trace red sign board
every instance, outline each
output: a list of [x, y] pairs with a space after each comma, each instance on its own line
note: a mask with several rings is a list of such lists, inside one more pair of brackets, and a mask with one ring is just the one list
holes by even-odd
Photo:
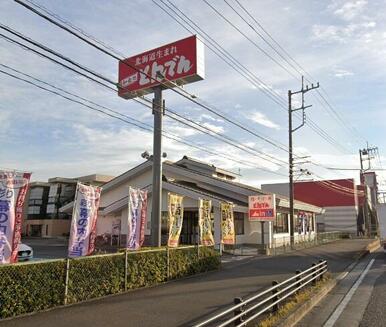
[[265, 195], [249, 196], [249, 221], [274, 221], [276, 217], [276, 208], [275, 195], [274, 194], [270, 195]]
[[171, 43], [131, 57], [119, 62], [119, 87], [118, 95], [126, 99], [129, 99], [147, 94], [153, 92], [152, 88], [161, 84], [170, 87], [189, 83], [204, 79], [204, 45], [195, 35], [187, 38]]

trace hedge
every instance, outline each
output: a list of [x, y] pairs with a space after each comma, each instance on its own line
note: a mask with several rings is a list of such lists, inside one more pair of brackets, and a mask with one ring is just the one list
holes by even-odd
[[125, 269], [126, 253], [121, 253], [90, 256], [70, 260], [70, 263], [67, 298], [65, 294], [66, 260], [53, 260], [49, 261], [24, 263], [0, 266], [0, 319], [43, 310], [65, 304], [65, 296], [68, 304], [79, 302], [112, 294], [122, 293], [126, 290], [155, 285], [171, 279], [181, 278], [185, 276], [217, 269], [221, 263], [218, 253], [212, 248], [204, 247], [184, 247], [169, 250], [169, 279], [168, 275], [168, 256], [165, 248], [132, 252], [127, 252], [127, 272], [125, 281]]

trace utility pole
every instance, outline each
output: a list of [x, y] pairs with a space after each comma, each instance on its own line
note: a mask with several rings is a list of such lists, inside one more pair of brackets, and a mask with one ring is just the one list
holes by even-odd
[[[364, 187], [364, 197], [363, 214], [367, 237], [371, 237], [372, 231], [372, 226], [371, 217], [369, 217], [368, 199], [368, 195], [366, 182], [364, 172], [365, 172], [371, 169], [371, 161], [378, 152], [378, 147], [369, 147], [368, 142], [365, 149], [359, 149], [360, 163], [361, 168], [360, 173], [360, 180]], [[368, 168], [364, 169], [363, 161], [368, 161]], [[376, 185], [373, 186], [376, 187]]]
[[[293, 138], [292, 140], [293, 133], [305, 125], [306, 118], [305, 109], [311, 107], [311, 105], [305, 106], [304, 100], [304, 96], [307, 92], [319, 87], [319, 81], [315, 87], [312, 83], [310, 88], [307, 84], [304, 88], [304, 76], [302, 76], [302, 87], [300, 91], [291, 92], [293, 91], [289, 90], [288, 93], [288, 104], [289, 126], [288, 130], [289, 134], [289, 186], [290, 208], [290, 229], [291, 247], [294, 243], [294, 189], [293, 174], [294, 170], [293, 153]], [[293, 128], [292, 119], [292, 113], [300, 110], [302, 111], [302, 123], [295, 128]], [[298, 108], [292, 108], [292, 96], [297, 94], [301, 94], [302, 102], [301, 106]]]
[[153, 172], [152, 193], [151, 235], [152, 245], [157, 247], [161, 247], [161, 221], [162, 187], [162, 163], [161, 159], [162, 145], [162, 132], [163, 124], [164, 106], [164, 102], [162, 99], [162, 86], [156, 86], [154, 89], [153, 110], [154, 120], [153, 145], [153, 164], [152, 168]]

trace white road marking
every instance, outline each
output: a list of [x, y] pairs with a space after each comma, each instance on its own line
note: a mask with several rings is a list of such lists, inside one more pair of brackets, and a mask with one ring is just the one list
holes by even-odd
[[376, 259], [372, 259], [361, 274], [360, 276], [345, 296], [342, 301], [338, 306], [330, 317], [324, 325], [324, 327], [333, 327], [336, 322], [351, 299], [353, 295], [363, 280], [366, 275], [373, 264], [375, 260]]
[[343, 273], [336, 279], [338, 280], [342, 280], [347, 276], [349, 272], [347, 271]]

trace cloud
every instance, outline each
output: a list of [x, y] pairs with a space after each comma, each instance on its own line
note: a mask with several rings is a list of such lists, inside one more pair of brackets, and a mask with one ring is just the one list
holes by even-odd
[[205, 127], [214, 131], [218, 133], [222, 133], [224, 132], [224, 128], [222, 126], [216, 125], [206, 122], [205, 123], [201, 124]]
[[334, 76], [339, 78], [343, 78], [348, 76], [352, 76], [355, 74], [352, 72], [347, 70], [341, 69], [335, 69], [333, 73]]
[[255, 111], [250, 117], [251, 120], [257, 123], [266, 127], [278, 130], [280, 129], [280, 126], [274, 122], [272, 121], [262, 113], [257, 111]]
[[353, 20], [355, 18], [360, 14], [361, 14], [369, 2], [365, 0], [358, 0], [356, 1], [348, 1], [338, 8], [334, 10], [334, 14], [339, 17], [347, 21]]

